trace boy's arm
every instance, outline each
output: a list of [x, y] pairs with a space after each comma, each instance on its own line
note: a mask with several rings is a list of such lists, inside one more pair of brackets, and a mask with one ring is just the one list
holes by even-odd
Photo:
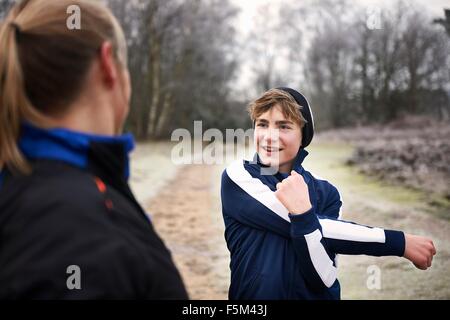
[[[241, 161], [236, 161], [222, 174], [221, 196], [224, 213], [243, 224], [257, 229], [270, 231], [286, 238], [291, 238], [291, 220], [289, 216], [289, 211], [283, 203], [278, 199], [276, 194], [258, 179], [252, 177], [245, 169]], [[329, 252], [336, 254], [362, 254], [379, 256], [384, 255], [403, 255], [401, 241], [404, 233], [362, 226], [345, 222], [340, 223], [336, 220], [320, 219], [322, 235], [326, 240], [325, 244]], [[323, 212], [315, 212], [320, 216], [338, 216], [341, 206], [340, 196], [336, 189], [332, 185], [326, 200], [327, 204]], [[301, 192], [295, 189], [295, 194], [292, 198], [298, 200]], [[354, 235], [366, 234], [362, 239]]]
[[[330, 251], [339, 254], [347, 254], [356, 255], [363, 254], [373, 256], [403, 256], [405, 251], [405, 236], [403, 232], [392, 230], [385, 230], [361, 225], [348, 221], [341, 220], [341, 213], [342, 203], [340, 195], [337, 189], [332, 185], [328, 183], [328, 189], [325, 201], [325, 207], [321, 212], [317, 212], [322, 231], [323, 237], [325, 238]], [[330, 217], [338, 217], [337, 219], [329, 218]]]
[[[232, 218], [242, 224], [257, 229], [272, 232], [291, 240], [299, 261], [300, 269], [310, 287], [319, 290], [333, 285], [336, 280], [337, 272], [334, 262], [335, 253], [330, 250], [327, 239], [323, 238], [322, 228], [314, 208], [310, 208], [310, 213], [295, 217], [289, 214], [288, 210], [278, 199], [275, 193], [271, 190], [258, 179], [252, 178], [247, 172], [241, 171], [235, 172], [231, 170], [228, 174], [227, 170], [222, 174], [221, 196], [224, 215]], [[329, 224], [324, 224], [327, 229]]]
[[287, 210], [279, 201], [271, 190], [259, 180], [251, 177], [247, 171], [248, 177], [241, 173], [237, 174], [227, 171], [223, 171], [221, 185], [221, 197], [223, 214], [232, 218], [242, 224], [256, 229], [273, 232], [290, 240], [290, 223]]
[[[309, 234], [302, 226], [301, 218], [291, 220], [292, 216], [286, 205], [279, 198], [280, 193], [272, 191], [258, 179], [252, 177], [244, 168], [242, 162], [235, 162], [222, 175], [221, 195], [224, 214], [243, 224], [257, 229], [270, 231], [288, 239], [292, 239], [296, 252], [300, 252], [301, 256], [302, 270], [313, 270], [313, 274], [318, 275], [311, 259], [303, 259], [311, 256], [305, 250], [308, 246], [305, 236]], [[320, 219], [313, 215], [316, 228], [311, 233], [317, 230], [314, 234], [316, 238], [312, 237], [307, 238], [315, 241], [315, 245], [321, 253], [330, 253], [326, 256], [321, 254], [321, 261], [326, 261], [327, 274], [333, 275], [335, 272], [332, 257], [336, 254], [350, 254], [401, 255], [401, 245], [398, 240], [404, 235], [400, 231], [392, 236], [391, 231], [377, 228], [359, 226], [359, 232], [369, 237], [370, 241], [357, 241], [351, 238], [338, 239], [333, 238], [333, 234], [340, 234], [344, 237], [349, 228], [358, 228], [357, 224], [331, 219]], [[406, 242], [405, 257], [412, 261], [417, 267], [422, 269], [431, 263], [430, 259], [429, 250], [435, 251], [430, 240], [422, 237], [418, 237]], [[331, 216], [338, 216], [341, 206], [339, 195], [337, 192], [336, 201], [330, 201], [325, 210], [316, 214]], [[295, 196], [290, 199], [298, 199], [299, 190], [294, 187]], [[327, 280], [328, 285], [332, 285], [332, 280]], [[382, 238], [383, 232], [385, 241], [377, 240]], [[321, 239], [317, 241], [319, 231]], [[282, 181], [289, 181], [290, 177]], [[317, 284], [321, 281], [312, 281]], [[407, 239], [413, 237], [407, 235]], [[310, 243], [311, 248], [315, 247]], [[331, 275], [329, 279], [334, 279]]]
[[[401, 231], [386, 230], [359, 225], [349, 222], [330, 219], [319, 219], [309, 200], [308, 188], [301, 175], [293, 171], [290, 177], [277, 185], [276, 196], [287, 208], [291, 214], [289, 215], [292, 224], [291, 233], [293, 240], [297, 243], [295, 247], [305, 256], [310, 256], [315, 269], [323, 281], [325, 285], [331, 284], [331, 280], [326, 280], [332, 269], [324, 254], [318, 255], [326, 248], [333, 253], [354, 254], [364, 254], [376, 256], [384, 256], [389, 255], [404, 256], [415, 264], [417, 268], [424, 270], [431, 266], [432, 257], [436, 252], [432, 240], [427, 238], [411, 235], [404, 235]], [[340, 210], [341, 202], [339, 198], [339, 205], [333, 207]], [[333, 212], [324, 211], [329, 214]]]
[[[329, 187], [328, 195], [325, 208], [322, 212], [318, 213], [320, 223], [324, 232], [324, 238], [326, 238], [331, 250], [337, 253], [344, 254], [363, 254], [375, 256], [384, 256], [389, 255], [402, 256], [408, 259], [418, 268], [424, 270], [431, 266], [432, 258], [436, 251], [432, 240], [428, 238], [404, 233], [400, 231], [390, 230], [384, 230], [384, 244], [383, 241], [383, 234], [379, 231], [382, 229], [359, 226], [351, 222], [343, 221], [340, 218], [342, 203], [340, 195], [337, 189], [332, 185], [328, 183]], [[333, 217], [339, 217], [339, 220], [325, 218], [320, 216]], [[378, 240], [375, 243], [371, 242], [370, 238]], [[347, 223], [341, 225], [339, 222]], [[354, 240], [349, 242], [350, 238]]]

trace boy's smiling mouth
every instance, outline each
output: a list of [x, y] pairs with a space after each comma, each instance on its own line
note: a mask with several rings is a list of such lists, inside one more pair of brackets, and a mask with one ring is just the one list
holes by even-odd
[[272, 153], [279, 152], [283, 150], [283, 148], [281, 148], [270, 146], [262, 146], [261, 148], [267, 152], [268, 153]]

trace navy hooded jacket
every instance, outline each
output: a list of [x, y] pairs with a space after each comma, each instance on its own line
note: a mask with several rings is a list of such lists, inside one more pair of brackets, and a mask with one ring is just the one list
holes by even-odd
[[337, 277], [337, 254], [363, 254], [375, 256], [404, 256], [405, 241], [403, 232], [374, 228], [340, 220], [341, 200], [338, 190], [329, 182], [315, 177], [301, 166], [308, 152], [301, 148], [294, 163], [293, 170], [302, 175], [308, 187], [312, 207], [307, 213], [292, 216], [275, 196], [276, 184], [289, 175], [280, 173], [264, 174], [264, 167], [257, 158], [252, 162], [240, 160], [234, 162], [223, 172], [221, 190], [222, 210], [225, 227], [225, 237], [230, 254], [231, 284], [229, 290], [229, 299], [340, 299], [340, 287]]

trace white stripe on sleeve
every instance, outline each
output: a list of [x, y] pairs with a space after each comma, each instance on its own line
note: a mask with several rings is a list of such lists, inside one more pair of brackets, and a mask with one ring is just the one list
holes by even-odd
[[379, 228], [374, 228], [363, 226], [341, 221], [328, 219], [319, 219], [322, 229], [323, 236], [326, 238], [342, 240], [364, 242], [372, 242], [385, 243], [385, 233], [383, 229]]
[[257, 178], [253, 178], [244, 166], [243, 160], [236, 160], [227, 167], [226, 171], [231, 180], [252, 197], [282, 218], [290, 223], [289, 214], [287, 209], [278, 199], [275, 194], [270, 188]]
[[318, 229], [313, 232], [309, 234], [305, 235], [306, 242], [312, 263], [316, 271], [323, 282], [328, 288], [332, 286], [335, 281], [337, 277], [337, 268], [333, 264], [332, 260], [330, 259], [323, 246], [321, 242], [322, 235]]

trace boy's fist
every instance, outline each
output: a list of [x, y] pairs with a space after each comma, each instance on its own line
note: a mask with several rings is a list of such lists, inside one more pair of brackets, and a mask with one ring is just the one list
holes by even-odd
[[431, 239], [425, 237], [408, 234], [405, 233], [405, 250], [404, 257], [411, 261], [416, 267], [422, 270], [425, 270], [429, 267], [431, 267], [432, 260], [434, 255], [436, 254], [436, 250], [433, 243]]
[[292, 214], [302, 214], [306, 212], [312, 208], [309, 197], [308, 187], [301, 175], [294, 171], [291, 171], [291, 175], [276, 185], [277, 189], [275, 193], [276, 196], [280, 201], [288, 210]]

